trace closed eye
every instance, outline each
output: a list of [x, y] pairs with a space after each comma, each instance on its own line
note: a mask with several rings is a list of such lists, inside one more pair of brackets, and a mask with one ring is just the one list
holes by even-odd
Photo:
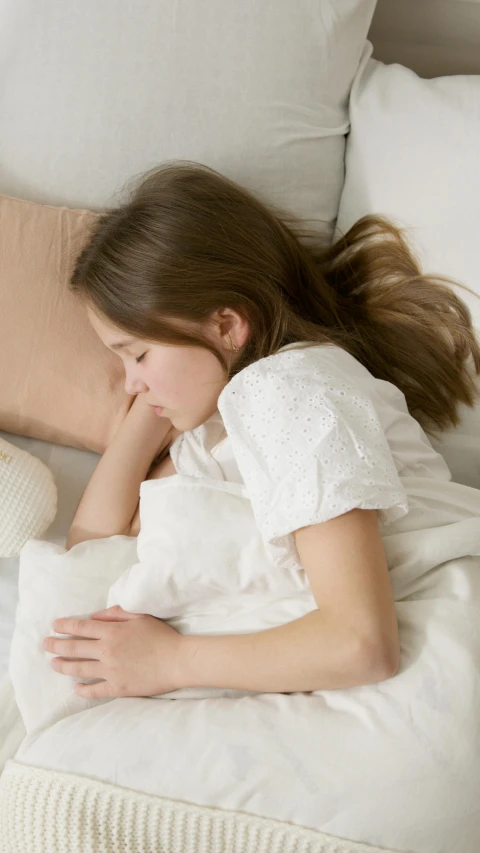
[[145, 353], [135, 359], [136, 363], [140, 363], [143, 359], [145, 357], [146, 353]]

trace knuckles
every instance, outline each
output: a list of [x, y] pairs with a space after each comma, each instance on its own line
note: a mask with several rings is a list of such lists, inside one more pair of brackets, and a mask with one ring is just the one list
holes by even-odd
[[75, 657], [77, 653], [77, 642], [74, 640], [69, 640], [71, 641], [67, 641], [65, 652], [67, 657]]

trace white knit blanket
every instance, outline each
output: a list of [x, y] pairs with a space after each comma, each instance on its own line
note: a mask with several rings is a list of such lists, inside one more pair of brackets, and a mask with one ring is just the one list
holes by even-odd
[[397, 853], [390, 850], [341, 839], [288, 823], [225, 810], [205, 808], [141, 794], [77, 776], [34, 768], [10, 761], [7, 765], [0, 790], [0, 853], [68, 853], [151, 853], [243, 853]]

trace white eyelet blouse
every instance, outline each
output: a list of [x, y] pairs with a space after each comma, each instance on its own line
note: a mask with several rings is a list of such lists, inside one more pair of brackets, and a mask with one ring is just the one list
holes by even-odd
[[[329, 520], [354, 508], [377, 509], [380, 530], [410, 513], [406, 486], [409, 477], [447, 481], [452, 478], [445, 461], [433, 448], [418, 422], [409, 414], [403, 393], [393, 384], [377, 379], [351, 355], [338, 346], [312, 344], [307, 349], [291, 343], [275, 353], [248, 366], [233, 377], [220, 394], [217, 412], [201, 426], [178, 436], [169, 451], [177, 473], [244, 483], [263, 539], [275, 563], [298, 569], [300, 564], [292, 533], [299, 528]], [[415, 508], [422, 509], [422, 501], [416, 497]], [[406, 526], [415, 528], [422, 521], [416, 520]]]

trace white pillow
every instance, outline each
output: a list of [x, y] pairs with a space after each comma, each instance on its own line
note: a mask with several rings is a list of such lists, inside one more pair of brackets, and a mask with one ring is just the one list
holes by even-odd
[[205, 163], [275, 203], [289, 207], [307, 219], [326, 220], [330, 235], [337, 212], [344, 174], [344, 135], [348, 129], [348, 97], [377, 0], [277, 0], [265, 4], [254, 0], [196, 0], [120, 3], [116, 0], [42, 0], [4, 0], [1, 15], [2, 32], [11, 48], [3, 67], [0, 97], [2, 169], [0, 192], [36, 201], [79, 207], [104, 207], [129, 178], [168, 159], [189, 159]]
[[[386, 65], [371, 58], [372, 45], [367, 42], [357, 76], [352, 87], [350, 101], [351, 130], [347, 140], [346, 159], [346, 177], [339, 208], [337, 228], [343, 234], [362, 216], [369, 213], [385, 214], [407, 230], [406, 234], [425, 271], [453, 278], [480, 294], [480, 266], [478, 252], [480, 215], [480, 75], [423, 79], [399, 64]], [[480, 488], [480, 406], [471, 409], [462, 405], [459, 409], [462, 419], [459, 427], [445, 431], [440, 441], [431, 439], [433, 445], [445, 458], [455, 481]], [[456, 292], [470, 308], [475, 325], [480, 331], [480, 299], [459, 287]]]
[[0, 558], [17, 556], [25, 543], [29, 538], [43, 535], [55, 518], [57, 510], [57, 489], [52, 472], [42, 461], [28, 452], [19, 448], [0, 437]]
[[9, 672], [15, 691], [15, 698], [27, 732], [44, 724], [54, 713], [65, 714], [71, 702], [80, 709], [99, 702], [89, 703], [75, 693], [74, 686], [78, 679], [61, 676], [51, 668], [52, 655], [43, 650], [42, 643], [45, 636], [60, 636], [50, 628], [55, 619], [65, 617], [89, 618], [91, 613], [105, 609], [109, 589], [136, 560], [137, 538], [118, 535], [79, 543], [67, 551], [62, 545], [33, 538], [26, 542], [20, 554], [19, 565], [19, 596], [10, 653]]

